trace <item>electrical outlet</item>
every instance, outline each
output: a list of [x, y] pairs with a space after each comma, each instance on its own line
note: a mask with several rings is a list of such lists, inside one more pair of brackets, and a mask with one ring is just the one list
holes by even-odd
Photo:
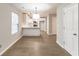
[[2, 47], [1, 43], [0, 45], [0, 49]]

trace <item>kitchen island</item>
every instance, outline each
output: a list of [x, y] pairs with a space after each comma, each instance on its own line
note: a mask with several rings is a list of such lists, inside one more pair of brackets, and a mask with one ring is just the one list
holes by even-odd
[[40, 36], [40, 28], [38, 27], [23, 27], [23, 36]]

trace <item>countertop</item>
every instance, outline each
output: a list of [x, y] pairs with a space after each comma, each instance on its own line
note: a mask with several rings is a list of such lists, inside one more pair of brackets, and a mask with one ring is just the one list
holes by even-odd
[[28, 27], [24, 26], [21, 28], [23, 28], [26, 29], [24, 28], [29, 29], [41, 29], [38, 27]]

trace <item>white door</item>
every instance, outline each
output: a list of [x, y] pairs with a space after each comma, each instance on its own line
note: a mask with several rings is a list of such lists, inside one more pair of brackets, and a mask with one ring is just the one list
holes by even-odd
[[72, 38], [73, 34], [72, 36], [73, 32], [73, 29], [72, 24], [73, 26], [72, 22], [73, 24], [73, 7], [72, 6], [70, 7], [65, 7], [64, 10], [64, 28], [65, 26], [64, 33], [65, 45], [65, 49], [71, 54], [72, 54], [73, 48], [73, 42]]
[[73, 55], [78, 55], [78, 4], [75, 4], [74, 7], [74, 12], [73, 16], [74, 14], [73, 26], [73, 40], [74, 44], [73, 42], [74, 47], [72, 48], [74, 48]]
[[64, 20], [63, 18], [64, 22], [64, 28], [65, 26], [64, 33], [65, 45], [65, 49], [72, 55], [77, 55], [78, 51], [77, 48], [78, 48], [77, 44], [78, 46], [78, 40], [77, 36], [78, 32], [78, 14], [77, 5], [71, 5], [64, 8]]

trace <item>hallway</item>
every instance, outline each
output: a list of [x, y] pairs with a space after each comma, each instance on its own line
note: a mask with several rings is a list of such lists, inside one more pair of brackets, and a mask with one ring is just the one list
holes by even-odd
[[44, 32], [41, 33], [43, 34], [39, 37], [40, 36], [36, 37], [28, 37], [30, 36], [23, 37], [17, 42], [7, 51], [2, 55], [4, 56], [69, 56], [71, 55], [67, 52], [56, 43], [56, 35], [50, 36], [49, 36]]

